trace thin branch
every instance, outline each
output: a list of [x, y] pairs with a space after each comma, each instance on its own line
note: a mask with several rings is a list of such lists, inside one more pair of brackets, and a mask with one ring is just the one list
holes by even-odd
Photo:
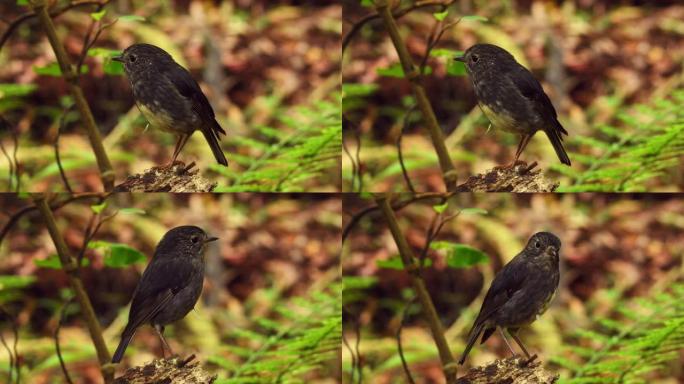
[[[100, 217], [100, 215], [96, 213], [92, 215], [86, 230], [82, 246], [77, 256], [77, 266], [79, 269], [82, 265], [82, 260], [88, 248], [89, 244], [96, 235], [99, 230], [104, 223], [112, 219], [117, 215], [118, 211], [101, 219], [95, 224], [95, 219]], [[99, 202], [101, 203], [104, 199]]]
[[[8, 26], [7, 28], [0, 37], [0, 51], [2, 48], [9, 38], [19, 25], [37, 16], [36, 12], [30, 11], [22, 14], [10, 22], [7, 22]], [[49, 14], [52, 18], [59, 16], [67, 11], [78, 7], [95, 5], [102, 6], [108, 3], [111, 0], [107, 0], [103, 1], [74, 1], [61, 8], [55, 10], [51, 10]]]
[[0, 149], [7, 160], [9, 165], [8, 184], [8, 189], [11, 190], [13, 189], [13, 185], [14, 165], [11, 158], [9, 154], [6, 150], [1, 141], [0, 143]]
[[425, 52], [421, 60], [419, 67], [419, 72], [421, 75], [424, 74], [426, 64], [431, 52], [439, 42], [445, 31], [459, 23], [461, 20], [460, 18], [456, 21], [452, 22], [442, 27], [437, 33], [437, 29], [444, 21], [437, 21], [434, 25], [431, 33], [428, 38], [427, 47]]
[[[449, 192], [445, 193], [441, 192], [432, 192], [428, 193], [418, 193], [412, 195], [407, 199], [392, 204], [393, 210], [398, 211], [415, 202], [432, 199], [449, 199], [455, 192]], [[380, 209], [376, 204], [363, 209], [357, 213], [353, 214], [350, 220], [343, 230], [342, 237], [342, 242], [344, 242], [355, 225], [365, 216]]]
[[388, 227], [393, 237], [404, 265], [404, 268], [409, 275], [414, 290], [418, 300], [421, 304], [423, 317], [429, 326], [436, 346], [438, 350], [445, 377], [448, 384], [455, 383], [457, 375], [457, 367], [445, 338], [442, 324], [424, 282], [419, 273], [419, 269], [415, 261], [415, 257], [413, 251], [409, 245], [400, 228], [390, 201], [390, 197], [387, 194], [374, 197], [376, 202], [382, 212]]
[[404, 131], [408, 123], [410, 115], [415, 109], [416, 105], [414, 103], [409, 109], [406, 113], [404, 117], [402, 127], [397, 139], [396, 143], [398, 158], [400, 165], [403, 177], [408, 188], [412, 193], [416, 192], [414, 187], [408, 175], [404, 162], [403, 156], [402, 145], [401, 146]]
[[69, 86], [70, 92], [79, 111], [98, 165], [100, 176], [104, 190], [112, 190], [114, 186], [114, 173], [108, 157], [103, 145], [101, 136], [89, 106], [81, 88], [78, 84], [78, 74], [80, 67], [76, 72], [74, 69], [63, 45], [57, 35], [55, 27], [47, 8], [44, 0], [40, 0], [35, 2], [32, 6], [41, 23], [56, 57], [64, 78]]
[[65, 127], [66, 116], [71, 109], [71, 107], [67, 107], [69, 108], [64, 108], [60, 117], [56, 137], [54, 143], [55, 159], [58, 166], [59, 172], [64, 185], [66, 189], [69, 193], [73, 193], [73, 189], [71, 187], [69, 183], [62, 165], [60, 153], [59, 148], [59, 140], [61, 133]]
[[361, 335], [360, 326], [360, 322], [355, 322], [355, 332], [357, 337], [356, 337], [354, 349], [358, 358], [357, 366], [357, 370], [359, 378], [359, 379], [358, 383], [361, 384], [363, 382], [362, 369], [362, 361], [359, 348], [360, 346]]
[[78, 267], [57, 227], [56, 221], [44, 195], [39, 194], [32, 197], [41, 215], [54, 244], [63, 269], [66, 273], [69, 283], [75, 294], [75, 297], [80, 306], [83, 317], [86, 323], [92, 340], [96, 350], [101, 372], [105, 383], [109, 383], [113, 381], [114, 367], [110, 364], [111, 356], [104, 341], [101, 328], [87, 293], [78, 275]]
[[[0, 243], [1, 245], [7, 234], [18, 221], [21, 217], [38, 209], [35, 205], [30, 205], [20, 209], [9, 217], [8, 222], [0, 230]], [[50, 207], [53, 212], [72, 202], [89, 199], [97, 198], [101, 198], [104, 196], [108, 196], [108, 194], [96, 193], [83, 193], [85, 194], [72, 195], [64, 200], [54, 203], [50, 202]]]
[[[19, 164], [17, 158], [18, 142], [18, 138], [11, 124], [4, 118], [0, 115], [0, 133], [9, 132], [12, 139], [13, 147], [11, 157], [0, 140], [0, 149], [7, 160], [9, 165], [8, 184], [7, 191], [14, 191], [18, 194], [20, 187], [20, 183]], [[16, 177], [16, 184], [12, 183]]]
[[421, 83], [421, 76], [414, 64], [408, 49], [399, 33], [398, 27], [390, 9], [389, 10], [388, 0], [377, 0], [375, 6], [378, 13], [383, 20], [385, 27], [389, 34], [392, 42], [399, 57], [406, 79], [409, 81], [425, 124], [429, 132], [436, 154], [438, 158], [443, 180], [447, 191], [455, 191], [457, 187], [457, 174], [446, 147], [442, 130], [437, 120], [426, 92]]
[[16, 370], [16, 382], [19, 383], [19, 377], [20, 361], [18, 357], [17, 350], [18, 338], [19, 340], [18, 326], [15, 319], [4, 307], [0, 306], [0, 312], [8, 321], [11, 325], [13, 337], [13, 346], [14, 347], [10, 348], [3, 335], [0, 331], [0, 341], [7, 351], [9, 356], [9, 362], [8, 383], [12, 383], [13, 372]]
[[401, 338], [401, 333], [406, 321], [407, 313], [409, 309], [415, 301], [415, 295], [404, 308], [401, 316], [401, 321], [395, 336], [397, 343], [398, 353], [405, 373], [410, 384], [416, 384], [413, 378], [405, 358], [403, 351], [402, 343]]
[[[342, 141], [343, 149], [345, 153], [349, 158], [352, 163], [352, 171], [351, 192], [360, 192], [363, 190], [362, 167], [360, 159], [360, 153], [361, 143], [360, 130], [358, 126], [348, 119], [343, 115], [343, 124], [346, 123], [351, 126], [357, 145], [355, 151], [355, 155], [352, 155], [344, 140]], [[357, 177], [358, 179], [358, 189], [355, 188]]]
[[349, 343], [349, 342], [343, 332], [342, 337], [343, 346], [348, 350], [351, 356], [352, 360], [351, 376], [350, 381], [353, 384], [356, 371], [356, 367], [357, 361], [354, 351]]
[[[80, 69], [84, 62], [88, 52], [96, 42], [102, 32], [116, 23], [119, 19], [114, 19], [113, 21], [103, 24], [99, 21], [93, 19], [84, 38], [84, 42], [81, 53], [77, 61], [76, 70], [78, 76], [82, 73]], [[90, 38], [90, 36], [96, 24], [100, 25], [95, 33], [94, 37]], [[102, 7], [97, 7], [96, 13], [100, 11]]]
[[[393, 12], [394, 19], [399, 19], [411, 12], [422, 8], [433, 7], [438, 7], [442, 11], [455, 2], [455, 0], [451, 0], [446, 2], [440, 1], [419, 1], [406, 8]], [[342, 44], [342, 53], [343, 53], [353, 38], [360, 30], [363, 26], [369, 22], [381, 18], [377, 12], [364, 17], [360, 20], [352, 25], [352, 27], [348, 33], [343, 37]]]
[[70, 298], [63, 306], [60, 312], [60, 318], [56, 328], [53, 336], [55, 344], [56, 353], [59, 360], [60, 365], [65, 378], [66, 382], [70, 384], [73, 384], [73, 381], [72, 381], [62, 356], [59, 340], [59, 333], [61, 328], [65, 321], [66, 314], [68, 306], [72, 303], [73, 298]]

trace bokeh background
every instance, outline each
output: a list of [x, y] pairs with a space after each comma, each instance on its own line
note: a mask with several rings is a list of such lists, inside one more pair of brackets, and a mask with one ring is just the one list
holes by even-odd
[[[118, 63], [111, 64], [110, 57], [132, 44], [143, 42], [158, 45], [167, 51], [194, 76], [212, 104], [219, 122], [228, 133], [220, 140], [230, 164], [227, 168], [217, 166], [201, 133], [194, 134], [178, 159], [186, 163], [196, 161], [204, 176], [218, 182], [221, 191], [338, 191], [341, 149], [340, 72], [341, 6], [332, 1], [180, 1], [102, 0], [104, 13], [96, 27], [118, 20], [103, 31], [83, 62], [88, 71], [80, 76], [80, 84], [89, 103], [119, 183], [128, 175], [169, 162], [177, 138], [155, 129], [145, 130], [146, 121], [135, 107], [130, 87]], [[21, 175], [20, 191], [62, 190], [53, 148], [62, 116], [64, 121], [59, 143], [63, 165], [75, 191], [102, 190], [92, 151], [74, 107], [64, 115], [65, 107], [73, 104], [65, 81], [55, 72], [56, 58], [37, 19], [33, 18], [19, 24], [0, 49], [0, 114], [4, 118], [0, 141], [9, 156], [0, 156], [0, 191], [17, 191], [17, 184], [8, 185], [9, 162], [15, 147], [13, 136], [18, 142], [16, 158]], [[93, 20], [94, 7], [78, 7], [53, 18], [59, 35], [73, 64], [81, 53], [84, 39]], [[0, 7], [4, 27], [0, 27], [0, 33], [6, 33], [11, 22], [31, 9], [22, 1], [2, 1]], [[52, 10], [59, 10], [70, 1], [51, 2]]]
[[[541, 82], [559, 114], [559, 119], [569, 133], [564, 142], [573, 164], [571, 168], [560, 164], [546, 136], [538, 132], [520, 158], [529, 163], [536, 161], [549, 177], [560, 181], [560, 191], [681, 191], [684, 187], [681, 170], [684, 166], [684, 118], [680, 106], [684, 100], [684, 6], [678, 1], [614, 1], [592, 0], [532, 1], [440, 1], [448, 7], [421, 7], [397, 19], [399, 31], [416, 66], [426, 53], [427, 41], [437, 22], [435, 14], [444, 19], [442, 26], [463, 19], [447, 29], [427, 60], [428, 73], [422, 82], [445, 137], [445, 142], [462, 183], [468, 176], [511, 162], [520, 138], [492, 127], [477, 105], [472, 86], [463, 69], [453, 63], [452, 58], [475, 43], [492, 43], [505, 48]], [[343, 52], [343, 91], [344, 143], [350, 153], [343, 157], [344, 191], [359, 191], [359, 167], [364, 191], [407, 191], [397, 157], [396, 143], [403, 129], [402, 146], [405, 165], [417, 191], [444, 190], [436, 155], [418, 109], [408, 114], [415, 102], [409, 82], [403, 78], [397, 54], [381, 20], [376, 18], [359, 29]], [[343, 35], [345, 39], [359, 21], [375, 12], [372, 2], [343, 1]], [[395, 10], [399, 12], [422, 2], [394, 1]]]
[[[87, 265], [82, 268], [80, 275], [102, 327], [105, 340], [112, 354], [128, 317], [128, 305], [141, 274], [161, 237], [171, 228], [180, 225], [197, 225], [220, 240], [205, 250], [206, 278], [202, 296], [196, 307], [185, 319], [167, 327], [165, 334], [175, 353], [185, 356], [194, 353], [205, 369], [219, 375], [219, 382], [273, 382], [280, 372], [288, 380], [325, 383], [336, 382], [339, 374], [339, 353], [341, 325], [341, 291], [339, 267], [341, 216], [341, 200], [330, 195], [209, 194], [117, 194], [108, 197], [100, 218], [116, 215], [104, 223], [92, 242], [122, 244], [127, 251], [114, 254], [106, 246], [86, 250]], [[64, 272], [55, 263], [55, 249], [38, 213], [32, 210], [19, 218], [5, 235], [0, 246], [0, 306], [3, 311], [0, 333], [12, 348], [13, 339], [11, 324], [15, 324], [19, 331], [18, 350], [23, 383], [64, 383], [56, 354], [53, 334], [59, 328], [62, 354], [73, 381], [81, 383], [102, 383], [94, 348], [76, 303], [70, 304], [59, 327], [64, 302], [73, 295]], [[86, 227], [93, 214], [94, 200], [86, 198], [71, 202], [55, 211], [58, 228], [74, 256], [81, 247]], [[161, 356], [161, 345], [153, 329], [147, 325], [138, 330], [117, 371], [120, 375], [126, 367], [143, 364]], [[30, 200], [3, 193], [0, 197], [3, 229], [11, 216], [31, 204]], [[0, 378], [6, 382], [10, 359], [4, 348], [0, 354]], [[297, 349], [312, 340], [319, 340], [318, 347], [303, 352]], [[52, 205], [65, 201], [66, 195], [52, 195]]]
[[[548, 371], [559, 374], [564, 383], [597, 382], [613, 383], [624, 382], [675, 383], [684, 381], [683, 305], [684, 291], [684, 200], [680, 195], [568, 194], [559, 195], [547, 194], [521, 195], [511, 194], [458, 194], [449, 200], [444, 217], [462, 211], [460, 215], [445, 225], [432, 244], [441, 243], [438, 249], [430, 249], [427, 256], [431, 264], [424, 269], [423, 277], [445, 329], [445, 334], [453, 355], [458, 360], [465, 346], [467, 335], [495, 273], [522, 249], [531, 235], [539, 231], [552, 231], [562, 240], [560, 289], [547, 312], [529, 327], [519, 332], [530, 353], [536, 353]], [[375, 211], [364, 215], [348, 234], [343, 247], [342, 263], [345, 288], [343, 302], [344, 338], [362, 365], [363, 382], [384, 383], [407, 383], [397, 351], [396, 334], [406, 310], [402, 332], [404, 354], [416, 382], [444, 383], [439, 357], [427, 324], [422, 319], [419, 303], [409, 304], [415, 295], [408, 275], [396, 261], [397, 248], [381, 214]], [[433, 206], [440, 203], [434, 199], [421, 199], [396, 212], [400, 228], [417, 258], [424, 246], [427, 230], [436, 213]], [[459, 372], [511, 355], [497, 332], [484, 345], [476, 344]], [[668, 352], [662, 355], [662, 365], [652, 370], [653, 356], [635, 347], [630, 338], [638, 335], [646, 339], [663, 337], [661, 343]], [[374, 204], [373, 200], [349, 194], [344, 201], [345, 227], [355, 214]], [[351, 382], [352, 356], [349, 348], [343, 348], [343, 369], [346, 382]], [[394, 194], [393, 202], [399, 205], [412, 198], [406, 194]], [[623, 363], [612, 366], [618, 374], [606, 367], [620, 352]], [[475, 250], [467, 254], [455, 248], [459, 243]], [[672, 329], [660, 322], [669, 319]], [[620, 382], [619, 375], [623, 372], [627, 375]]]

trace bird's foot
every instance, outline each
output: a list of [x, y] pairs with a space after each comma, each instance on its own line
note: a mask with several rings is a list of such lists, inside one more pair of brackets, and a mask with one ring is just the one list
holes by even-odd
[[518, 166], [519, 165], [524, 165], [528, 164], [521, 160], [514, 160], [514, 161], [504, 165], [495, 166], [494, 169], [497, 170], [506, 170], [514, 168]]
[[536, 360], [538, 356], [535, 354], [529, 357], [525, 360], [521, 362], [520, 366], [522, 367], [526, 367], [527, 366], [535, 360]]
[[195, 354], [192, 354], [184, 358], [178, 355], [174, 355], [173, 358], [177, 359], [177, 364], [178, 368], [182, 368], [190, 363], [196, 358]]

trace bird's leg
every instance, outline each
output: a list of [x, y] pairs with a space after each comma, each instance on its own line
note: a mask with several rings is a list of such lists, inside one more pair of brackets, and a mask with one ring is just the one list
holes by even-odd
[[165, 339], [163, 335], [164, 327], [160, 325], [154, 325], [154, 328], [162, 343], [162, 350], [164, 359], [166, 357], [165, 350], [168, 349], [170, 353], [170, 355], [173, 355], [173, 352], [171, 348]]
[[184, 134], [180, 135], [175, 147], [173, 155], [171, 162], [168, 166], [173, 166], [173, 164], [175, 164], [177, 158], [180, 152], [186, 143], [190, 136], [190, 135], [189, 135]]
[[523, 136], [522, 134], [518, 147], [516, 151], [515, 157], [513, 161], [508, 167], [509, 168], [515, 167], [515, 166], [518, 162], [520, 156], [522, 152], [528, 144], [533, 135], [525, 134]]
[[504, 341], [508, 348], [511, 352], [514, 357], [517, 356], [517, 353], [513, 350], [506, 337], [504, 331], [503, 333], [503, 328], [499, 327], [497, 327]]
[[536, 354], [531, 356], [528, 352], [520, 339], [517, 335], [518, 328], [514, 329], [510, 329], [508, 330], [509, 334], [513, 337], [517, 344], [518, 344], [525, 354], [528, 360], [528, 362], [530, 362], [535, 359], [537, 358]]
[[504, 170], [514, 168], [518, 164], [520, 155], [529, 142], [532, 136], [525, 134], [520, 137], [521, 138], [517, 148], [514, 160], [510, 163], [500, 166], [496, 166], [495, 169], [502, 169]]

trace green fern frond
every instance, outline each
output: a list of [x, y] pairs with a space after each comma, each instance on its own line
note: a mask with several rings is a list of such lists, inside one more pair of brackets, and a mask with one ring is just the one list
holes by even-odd
[[231, 181], [226, 185], [219, 185], [214, 192], [233, 192], [248, 191], [271, 192], [284, 192], [310, 191], [318, 186], [334, 185], [339, 177], [339, 167], [342, 149], [342, 121], [339, 113], [341, 101], [338, 93], [333, 101], [319, 101], [307, 106], [285, 110], [278, 110], [278, 119], [284, 129], [281, 130], [261, 125], [254, 128], [263, 136], [263, 141], [254, 138], [240, 137], [234, 138], [236, 144], [249, 149], [251, 156], [240, 154], [231, 154], [230, 159], [241, 166], [242, 170], [234, 171], [224, 167], [215, 166], [211, 168]]
[[565, 348], [575, 358], [560, 357], [552, 358], [553, 362], [570, 370], [572, 377], [558, 381], [564, 384], [595, 383], [647, 383], [651, 374], [670, 365], [676, 365], [684, 346], [684, 284], [676, 284], [668, 292], [633, 300], [629, 303], [616, 307], [616, 312], [623, 317], [619, 320], [603, 318], [596, 320], [596, 329], [575, 331], [581, 345]]
[[[562, 172], [572, 180], [572, 185], [559, 187], [559, 192], [589, 191], [616, 192], [621, 191], [640, 191], [647, 190], [652, 182], [672, 176], [672, 171], [677, 169], [684, 155], [684, 111], [681, 107], [684, 102], [684, 90], [677, 90], [666, 99], [657, 100], [645, 105], [632, 106], [629, 110], [622, 110], [617, 113], [617, 119], [623, 124], [619, 127], [606, 125], [598, 126], [596, 137], [575, 137], [575, 141], [592, 149], [592, 156], [572, 155], [574, 162], [587, 166], [584, 172]], [[554, 167], [559, 172], [564, 167]]]
[[[307, 375], [329, 367], [331, 361], [335, 361], [340, 347], [342, 327], [341, 304], [342, 289], [340, 283], [335, 283], [325, 290], [314, 292], [307, 296], [294, 298], [289, 303], [276, 306], [273, 310], [280, 318], [276, 320], [268, 319], [261, 319], [256, 322], [260, 328], [256, 330], [235, 330], [234, 335], [253, 348], [248, 349], [234, 346], [227, 349], [227, 353], [235, 353], [244, 360], [239, 364], [220, 356], [212, 356], [208, 361], [231, 372], [230, 378], [219, 378], [215, 383], [226, 384], [249, 383], [305, 383]], [[327, 376], [320, 373], [321, 378]]]

